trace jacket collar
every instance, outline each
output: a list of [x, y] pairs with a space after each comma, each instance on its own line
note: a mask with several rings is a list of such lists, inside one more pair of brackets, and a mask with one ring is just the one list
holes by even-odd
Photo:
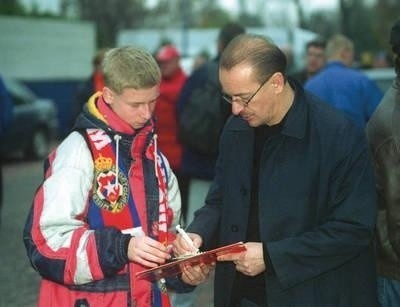
[[98, 109], [103, 116], [106, 120], [108, 124], [113, 130], [126, 134], [134, 134], [135, 130], [126, 122], [121, 119], [107, 104], [104, 100], [102, 95], [99, 95], [97, 101], [97, 105]]
[[325, 70], [326, 69], [333, 67], [349, 68], [344, 64], [344, 63], [338, 60], [331, 60], [327, 62], [323, 69]]
[[289, 77], [288, 82], [295, 92], [294, 101], [287, 114], [285, 123], [281, 133], [285, 135], [300, 139], [304, 137], [306, 129], [307, 113], [307, 105], [305, 102], [305, 92], [303, 88], [298, 81], [294, 79]]
[[120, 134], [130, 135], [134, 135], [142, 131], [147, 132], [152, 132], [154, 127], [153, 119], [151, 119], [146, 123], [144, 127], [136, 130], [132, 128], [129, 124], [120, 119], [118, 115], [104, 102], [101, 92], [97, 92], [89, 98], [89, 100], [84, 109], [84, 114], [79, 116], [77, 123], [75, 124], [75, 128], [94, 128], [92, 127], [100, 128], [104, 130], [112, 130]]

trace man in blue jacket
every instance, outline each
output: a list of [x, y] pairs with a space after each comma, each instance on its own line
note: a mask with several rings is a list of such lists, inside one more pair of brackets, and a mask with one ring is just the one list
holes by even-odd
[[[363, 133], [343, 114], [304, 90], [298, 82], [285, 76], [287, 58], [279, 48], [262, 36], [245, 34], [237, 37], [226, 47], [220, 59], [219, 74], [224, 97], [232, 106], [233, 115], [228, 120], [221, 136], [215, 176], [203, 207], [196, 212], [194, 219], [188, 228], [189, 235], [196, 246], [204, 250], [241, 241], [245, 242], [246, 252], [220, 256], [216, 265], [214, 301], [215, 306], [263, 306], [274, 307], [297, 306], [344, 306], [375, 307], [377, 303], [375, 261], [372, 241], [376, 217], [376, 199], [373, 170], [369, 158], [367, 142]], [[174, 244], [174, 250], [178, 255], [191, 249], [179, 235]]]
[[377, 85], [365, 75], [361, 72], [351, 67], [353, 63], [354, 55], [354, 46], [352, 41], [343, 35], [338, 34], [332, 37], [327, 43], [326, 50], [327, 63], [323, 69], [317, 74], [306, 82], [305, 88], [326, 102], [339, 109], [345, 112], [359, 127], [363, 129], [382, 98], [383, 94]]

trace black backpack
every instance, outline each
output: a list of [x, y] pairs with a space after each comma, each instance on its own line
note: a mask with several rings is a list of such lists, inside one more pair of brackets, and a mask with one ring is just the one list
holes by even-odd
[[184, 144], [202, 154], [209, 155], [216, 155], [218, 151], [218, 145], [220, 134], [225, 122], [227, 115], [222, 101], [220, 84], [218, 78], [218, 63], [213, 61], [206, 64], [207, 66], [207, 80], [203, 85], [193, 90], [188, 100], [185, 104], [179, 118], [179, 135], [180, 139]]

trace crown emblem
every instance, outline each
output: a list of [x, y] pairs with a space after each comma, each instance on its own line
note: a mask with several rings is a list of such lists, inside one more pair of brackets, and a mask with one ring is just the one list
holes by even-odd
[[96, 170], [101, 171], [110, 170], [112, 167], [112, 163], [113, 163], [111, 158], [109, 158], [103, 157], [100, 153], [100, 155], [94, 162]]

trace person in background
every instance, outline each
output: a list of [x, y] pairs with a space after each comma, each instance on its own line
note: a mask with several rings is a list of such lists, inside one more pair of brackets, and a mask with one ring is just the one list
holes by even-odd
[[392, 66], [392, 64], [390, 56], [386, 51], [380, 51], [376, 53], [373, 60], [373, 67], [376, 68], [387, 68]]
[[[12, 121], [13, 115], [13, 103], [8, 93], [4, 83], [3, 79], [0, 74], [0, 132], [0, 136], [4, 134], [9, 127]], [[1, 224], [1, 214], [3, 203], [3, 179], [2, 164], [3, 158], [0, 153], [0, 226]]]
[[303, 85], [309, 78], [313, 76], [317, 73], [324, 67], [325, 63], [325, 54], [326, 42], [321, 39], [317, 39], [310, 41], [306, 44], [305, 57], [305, 67], [301, 70], [291, 75]]
[[[216, 156], [206, 155], [202, 154], [183, 144], [182, 171], [190, 179], [189, 188], [188, 210], [185, 219], [186, 223], [193, 218], [193, 213], [204, 199], [214, 174], [215, 169]], [[186, 81], [183, 87], [180, 95], [178, 99], [177, 110], [178, 114], [182, 111], [186, 102], [196, 87], [201, 87], [207, 81], [208, 75], [208, 63], [205, 63], [193, 72]], [[218, 63], [221, 53], [230, 41], [236, 36], [245, 32], [245, 30], [240, 24], [234, 23], [227, 23], [219, 31], [217, 43], [217, 56], [210, 61]], [[223, 109], [226, 119], [230, 113], [229, 106], [222, 101]]]
[[382, 98], [383, 94], [377, 85], [359, 70], [352, 68], [354, 57], [354, 43], [344, 35], [338, 34], [332, 37], [327, 43], [326, 50], [327, 63], [323, 69], [305, 83], [305, 88], [326, 102], [346, 113], [354, 122], [357, 126], [363, 129]]
[[192, 66], [192, 71], [194, 71], [198, 68], [205, 64], [206, 63], [210, 60], [210, 56], [208, 52], [206, 50], [202, 50], [204, 51], [199, 52], [194, 59]]
[[162, 47], [156, 54], [156, 58], [161, 70], [162, 79], [161, 79], [159, 95], [155, 109], [156, 129], [159, 139], [158, 143], [160, 149], [167, 158], [173, 171], [177, 178], [181, 195], [181, 213], [183, 217], [186, 214], [188, 193], [188, 179], [181, 173], [182, 145], [178, 138], [178, 122], [176, 110], [177, 99], [180, 92], [186, 79], [186, 75], [180, 65], [180, 53], [174, 46], [169, 44]]
[[[233, 116], [228, 119], [221, 136], [215, 176], [203, 207], [198, 210], [187, 231], [195, 246], [204, 250], [243, 241], [247, 249], [244, 253], [219, 256], [215, 271], [214, 306], [266, 306], [271, 307], [304, 306], [310, 307], [333, 306], [377, 307], [375, 259], [373, 244], [373, 237], [376, 218], [376, 199], [374, 176], [365, 135], [342, 113], [303, 89], [300, 83], [286, 75], [286, 57], [280, 49], [265, 37], [252, 34], [243, 34], [233, 39], [223, 52], [219, 63], [219, 76], [225, 100], [231, 104]], [[176, 254], [186, 253], [191, 248], [179, 233], [173, 247]]]
[[293, 47], [289, 44], [290, 45], [285, 45], [281, 47], [282, 52], [285, 54], [287, 63], [287, 69], [286, 73], [289, 75], [290, 75], [294, 72], [296, 67], [294, 49], [293, 51]]
[[140, 48], [127, 46], [109, 50], [105, 55], [103, 64], [104, 80], [103, 90], [92, 95], [77, 120], [74, 129], [49, 156], [45, 163], [45, 178], [35, 194], [33, 205], [26, 222], [23, 238], [31, 265], [42, 275], [38, 306], [116, 306], [170, 306], [168, 291], [172, 289], [179, 291], [189, 291], [209, 274], [209, 267], [201, 265], [182, 269], [184, 274], [156, 282], [136, 278], [136, 273], [163, 264], [171, 258], [169, 246], [175, 234], [170, 229], [179, 221], [180, 199], [178, 184], [166, 158], [157, 148], [157, 140], [154, 136], [153, 114], [158, 96], [161, 77], [159, 66], [151, 54]]
[[85, 81], [78, 85], [75, 97], [72, 105], [71, 114], [71, 121], [70, 125], [72, 128], [77, 117], [80, 113], [84, 105], [92, 95], [94, 93], [102, 90], [104, 86], [104, 78], [102, 70], [102, 63], [105, 54], [109, 48], [103, 48], [98, 50], [95, 54], [92, 59], [92, 67], [93, 69], [91, 75]]
[[376, 242], [376, 246], [378, 281], [378, 296], [381, 307], [400, 306], [400, 188], [400, 75], [400, 19], [392, 27], [390, 35], [390, 42], [394, 55], [394, 60], [396, 77], [372, 116], [367, 125], [366, 130], [374, 163], [377, 184], [376, 185], [378, 196], [378, 214]]

